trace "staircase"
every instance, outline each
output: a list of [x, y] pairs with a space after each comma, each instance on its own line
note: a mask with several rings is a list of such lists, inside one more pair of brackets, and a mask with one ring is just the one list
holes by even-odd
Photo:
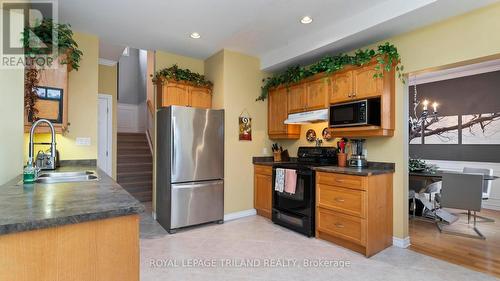
[[118, 133], [117, 138], [117, 180], [120, 185], [139, 201], [146, 202], [152, 201], [152, 174], [153, 168], [151, 151], [145, 133]]

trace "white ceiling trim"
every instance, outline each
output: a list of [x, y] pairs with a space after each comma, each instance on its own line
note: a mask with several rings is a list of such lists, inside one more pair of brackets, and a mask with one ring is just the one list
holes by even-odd
[[325, 46], [332, 44], [362, 31], [368, 29], [377, 25], [436, 2], [436, 0], [414, 0], [410, 1], [390, 0], [384, 2], [358, 14], [356, 14], [342, 22], [327, 26], [318, 31], [302, 37], [282, 47], [266, 53], [261, 56], [262, 69], [267, 70], [276, 65], [295, 58], [299, 56], [313, 51]]
[[480, 63], [463, 66], [449, 69], [431, 72], [409, 77], [409, 84], [410, 86], [434, 82], [452, 79], [469, 76], [496, 71], [500, 71], [500, 59], [494, 60]]
[[99, 63], [100, 65], [111, 66], [115, 66], [117, 63], [117, 61], [101, 58], [99, 58]]

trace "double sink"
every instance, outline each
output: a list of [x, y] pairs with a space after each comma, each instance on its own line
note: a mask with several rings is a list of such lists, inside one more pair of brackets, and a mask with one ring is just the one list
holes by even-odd
[[35, 182], [38, 183], [49, 184], [58, 183], [75, 182], [98, 181], [99, 179], [98, 175], [93, 171], [72, 171], [68, 172], [44, 172], [40, 174]]

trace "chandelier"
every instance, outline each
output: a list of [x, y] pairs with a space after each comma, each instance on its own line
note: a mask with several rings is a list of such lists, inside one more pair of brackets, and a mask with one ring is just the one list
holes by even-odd
[[[415, 81], [414, 87], [413, 108], [413, 116], [409, 116], [409, 121], [412, 132], [421, 132], [421, 136], [423, 137], [425, 132], [426, 124], [436, 122], [438, 121], [438, 103], [433, 101], [432, 106], [432, 112], [428, 109], [430, 102], [426, 99], [422, 101], [418, 100], [417, 85]], [[417, 110], [421, 104], [422, 106], [422, 112], [419, 114], [417, 114]]]

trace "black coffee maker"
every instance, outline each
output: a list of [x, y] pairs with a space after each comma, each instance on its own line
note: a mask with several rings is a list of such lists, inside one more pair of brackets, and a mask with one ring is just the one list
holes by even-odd
[[367, 162], [365, 153], [363, 148], [365, 140], [366, 139], [351, 139], [349, 140], [350, 144], [350, 153], [348, 161], [348, 166], [353, 167], [359, 167], [359, 168], [368, 166], [368, 162]]

